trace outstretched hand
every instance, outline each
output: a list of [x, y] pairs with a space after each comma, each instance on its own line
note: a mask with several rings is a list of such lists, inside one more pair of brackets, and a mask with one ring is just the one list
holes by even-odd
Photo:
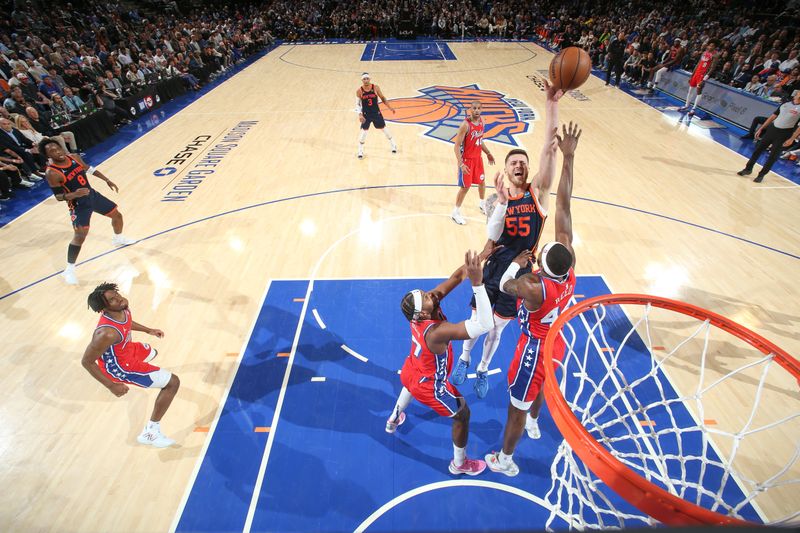
[[517, 263], [521, 268], [525, 268], [531, 262], [532, 256], [532, 252], [529, 250], [524, 250], [514, 258], [513, 262]]
[[483, 275], [482, 271], [481, 260], [477, 252], [471, 250], [466, 252], [465, 257], [465, 268], [468, 276], [473, 286], [481, 285], [483, 281]]
[[561, 150], [564, 156], [574, 155], [582, 131], [577, 124], [573, 124], [570, 120], [569, 127], [562, 125], [562, 133], [563, 137], [556, 135], [559, 149]]
[[564, 92], [563, 90], [555, 88], [547, 79], [544, 79], [545, 89], [547, 102], [557, 103], [559, 99], [563, 96]]
[[503, 204], [507, 204], [509, 195], [508, 189], [505, 186], [503, 176], [503, 172], [498, 171], [495, 175], [494, 181], [497, 197], [497, 203]]

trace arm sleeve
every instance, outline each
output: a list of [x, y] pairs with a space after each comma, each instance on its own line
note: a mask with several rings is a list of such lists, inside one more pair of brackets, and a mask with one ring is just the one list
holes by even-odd
[[362, 113], [363, 111], [362, 106], [362, 102], [360, 98], [357, 98], [356, 100], [356, 104], [355, 109], [358, 113]]
[[512, 261], [502, 276], [499, 283], [499, 288], [502, 293], [509, 294], [503, 290], [505, 283], [516, 278], [516, 273], [520, 270], [520, 266], [516, 263]]
[[491, 305], [484, 285], [472, 287], [476, 302], [476, 316], [465, 322], [465, 327], [470, 338], [475, 338], [489, 331], [494, 325]]
[[507, 204], [496, 203], [487, 223], [487, 238], [493, 241], [497, 242], [501, 236], [504, 227]]

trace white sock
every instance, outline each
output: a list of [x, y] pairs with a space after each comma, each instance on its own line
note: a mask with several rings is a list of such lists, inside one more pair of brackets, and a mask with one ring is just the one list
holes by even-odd
[[388, 128], [384, 128], [382, 131], [388, 140], [392, 141], [393, 138]]
[[455, 466], [459, 467], [463, 465], [466, 459], [466, 447], [461, 448], [453, 444], [454, 457], [453, 461]]
[[73, 263], [67, 263], [67, 265], [65, 269], [65, 272], [74, 272], [76, 267], [77, 266]]
[[691, 99], [693, 98], [696, 93], [696, 88], [692, 87], [690, 87], [687, 94], [685, 105], [685, 107], [689, 107]]
[[701, 102], [702, 95], [700, 94], [698, 94], [694, 102], [693, 109], [693, 110], [697, 108], [699, 105], [700, 100]]
[[502, 465], [507, 465], [512, 462], [513, 454], [507, 455], [501, 450], [499, 453], [498, 457], [499, 461]]
[[[467, 339], [463, 341], [462, 348], [462, 352], [459, 358], [464, 361], [469, 365], [471, 361], [471, 351], [477, 342], [477, 338], [475, 339]], [[474, 319], [478, 316], [476, 310], [472, 310], [472, 319]]]
[[481, 198], [479, 204], [481, 208], [485, 208], [486, 202], [486, 200]]
[[359, 142], [362, 146], [363, 145], [367, 136], [367, 130], [363, 130], [362, 128], [360, 135], [359, 136]]
[[408, 390], [404, 386], [399, 395], [398, 399], [391, 416], [389, 420], [392, 422], [396, 421], [400, 414], [405, 411], [409, 404], [412, 398], [412, 396]]
[[487, 334], [484, 342], [482, 358], [477, 368], [477, 371], [484, 372], [488, 372], [488, 367], [499, 345], [503, 329], [511, 322], [511, 319], [501, 318], [495, 315], [494, 320], [495, 325]]
[[152, 421], [149, 421], [146, 427], [147, 430], [152, 431], [159, 431], [160, 429], [160, 422], [156, 422], [151, 420]]

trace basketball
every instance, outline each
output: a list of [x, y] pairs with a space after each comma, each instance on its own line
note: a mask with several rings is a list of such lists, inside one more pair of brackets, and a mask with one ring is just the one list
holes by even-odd
[[573, 90], [583, 85], [588, 78], [591, 71], [591, 60], [587, 52], [580, 48], [576, 47], [568, 47], [557, 54], [550, 63], [549, 70], [549, 76], [551, 84], [555, 87], [564, 91]]
[[424, 98], [400, 98], [391, 100], [391, 104], [395, 111], [394, 115], [381, 102], [380, 107], [381, 112], [385, 118], [395, 122], [408, 123], [415, 123], [436, 122], [450, 118], [458, 114], [458, 108], [449, 102]]

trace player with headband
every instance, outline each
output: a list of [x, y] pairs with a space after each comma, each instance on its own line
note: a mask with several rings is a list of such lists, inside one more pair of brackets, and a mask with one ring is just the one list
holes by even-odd
[[[538, 270], [516, 278], [518, 271], [527, 266], [531, 258], [529, 249], [519, 254], [504, 272], [500, 282], [500, 290], [517, 298], [518, 306], [517, 316], [521, 331], [514, 357], [508, 370], [508, 386], [510, 400], [501, 451], [485, 455], [486, 463], [490, 470], [514, 477], [520, 472], [512, 457], [523, 430], [527, 429], [529, 436], [535, 439], [540, 437], [537, 419], [543, 399], [542, 390], [544, 371], [542, 359], [544, 342], [552, 324], [568, 304], [574, 293], [575, 285], [573, 238], [571, 211], [571, 199], [573, 179], [574, 153], [581, 133], [577, 125], [563, 126], [563, 137], [556, 137], [563, 156], [562, 172], [557, 192], [555, 220], [555, 241], [544, 245], [538, 258]], [[563, 338], [558, 336], [552, 356], [560, 360], [564, 356], [565, 346]]]
[[[400, 376], [403, 387], [393, 410], [386, 423], [386, 431], [391, 434], [406, 420], [405, 410], [413, 397], [442, 416], [452, 418], [453, 457], [448, 470], [455, 475], [466, 474], [472, 476], [480, 474], [486, 467], [485, 461], [468, 459], [465, 454], [469, 430], [470, 411], [464, 398], [448, 380], [453, 361], [451, 341], [477, 337], [490, 329], [493, 324], [491, 306], [483, 282], [481, 258], [476, 252], [468, 251], [465, 257], [465, 264], [430, 292], [416, 289], [406, 293], [401, 302], [401, 310], [410, 323], [412, 342], [411, 350], [403, 366]], [[467, 277], [470, 279], [478, 310], [471, 319], [458, 323], [449, 323], [440, 307], [442, 299]]]

